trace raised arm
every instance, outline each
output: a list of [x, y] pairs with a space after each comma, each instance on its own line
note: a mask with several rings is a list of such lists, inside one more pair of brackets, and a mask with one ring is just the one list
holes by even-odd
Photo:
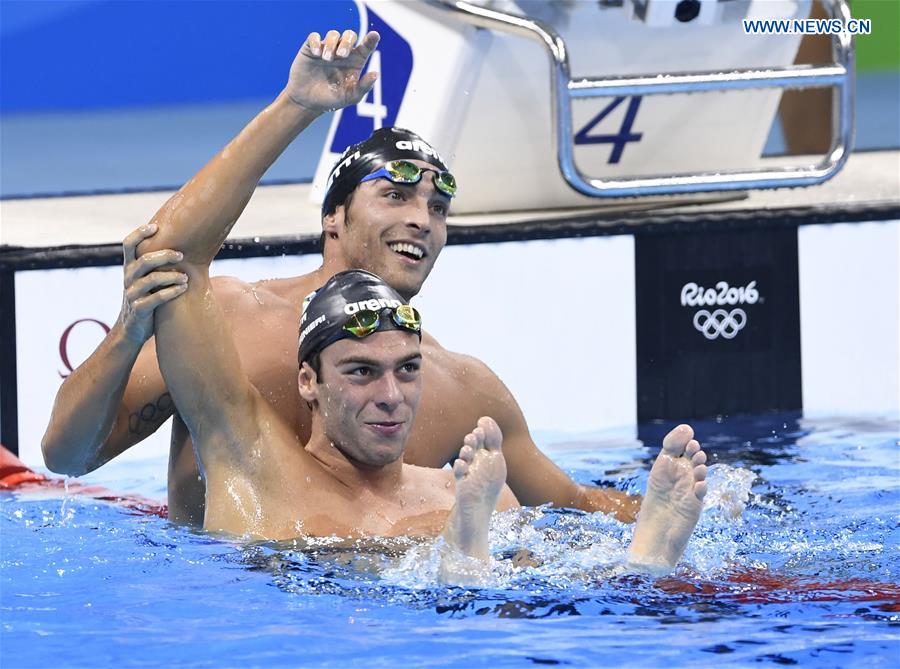
[[[374, 72], [359, 81], [359, 70], [379, 40], [376, 33], [369, 33], [360, 48], [352, 49], [355, 33], [330, 31], [322, 41], [317, 34], [310, 35], [291, 67], [288, 84], [272, 105], [251, 122], [249, 126], [159, 210], [151, 224], [144, 226], [125, 239], [125, 295], [119, 319], [96, 351], [66, 379], [59, 390], [42, 446], [47, 467], [61, 474], [80, 475], [98, 467], [155, 431], [172, 414], [172, 404], [157, 364], [152, 335], [154, 309], [183, 292], [185, 275], [171, 266], [182, 257], [172, 249], [177, 241], [190, 248], [192, 261], [202, 265], [211, 259], [246, 205], [261, 176], [297, 135], [321, 113], [359, 101], [378, 77]], [[149, 236], [154, 236], [140, 247], [140, 257], [136, 257], [135, 246]], [[154, 234], [160, 222], [165, 222], [159, 234]], [[182, 224], [189, 219], [190, 229]]]
[[202, 265], [210, 263], [249, 200], [260, 178], [297, 135], [321, 114], [359, 102], [373, 85], [378, 75], [372, 72], [360, 79], [360, 71], [378, 43], [379, 35], [372, 31], [355, 47], [356, 33], [330, 31], [322, 41], [316, 32], [309, 35], [293, 62], [286, 87], [273, 102], [254, 119], [219, 153], [214, 157], [158, 211], [152, 222], [159, 224], [160, 232], [139, 248], [140, 253], [173, 247], [184, 253], [186, 262]]
[[238, 353], [222, 311], [211, 291], [208, 270], [211, 262], [253, 192], [260, 177], [302, 129], [322, 113], [360, 101], [378, 76], [373, 72], [360, 80], [360, 71], [378, 42], [378, 33], [369, 33], [357, 47], [355, 33], [330, 31], [323, 42], [317, 33], [310, 34], [292, 63], [286, 87], [274, 102], [256, 117], [237, 136], [155, 214], [153, 221], [160, 231], [140, 246], [141, 255], [175, 247], [184, 255], [177, 267], [188, 276], [188, 288], [182, 298], [162, 306], [156, 313], [157, 354], [165, 378], [180, 413], [196, 440], [214, 425], [233, 433], [246, 430], [253, 420], [238, 425], [234, 417], [250, 411], [258, 395], [240, 368]]

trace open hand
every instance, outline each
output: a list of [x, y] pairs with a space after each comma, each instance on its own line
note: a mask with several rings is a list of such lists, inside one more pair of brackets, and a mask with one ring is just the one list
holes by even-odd
[[293, 102], [314, 112], [323, 113], [356, 104], [368, 93], [379, 75], [373, 71], [360, 78], [361, 71], [369, 57], [376, 48], [380, 38], [377, 32], [371, 31], [356, 46], [357, 34], [349, 29], [341, 34], [333, 30], [327, 33], [324, 40], [315, 32], [310, 34], [297, 55], [291, 67], [287, 86], [285, 92]]
[[156, 233], [157, 225], [149, 222], [130, 233], [123, 242], [124, 268], [124, 294], [120, 320], [126, 336], [133, 341], [143, 344], [153, 334], [154, 326], [153, 312], [156, 308], [182, 294], [187, 286], [187, 275], [174, 269], [161, 269], [166, 266], [179, 262], [182, 258], [182, 253], [167, 249], [148, 253], [136, 258], [136, 248], [144, 240]]

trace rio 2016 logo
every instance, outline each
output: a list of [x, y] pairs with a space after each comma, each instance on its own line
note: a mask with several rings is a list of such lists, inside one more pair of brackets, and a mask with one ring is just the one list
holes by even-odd
[[715, 284], [715, 288], [705, 288], [693, 282], [689, 282], [682, 287], [681, 294], [681, 306], [719, 306], [741, 304], [756, 304], [760, 298], [756, 285], [756, 281], [751, 281], [744, 287], [732, 287], [725, 281], [721, 281]]
[[716, 283], [714, 288], [705, 288], [693, 282], [685, 283], [681, 290], [681, 306], [686, 307], [719, 307], [712, 310], [700, 309], [695, 313], [692, 321], [694, 328], [710, 341], [718, 338], [733, 339], [746, 326], [748, 319], [746, 311], [739, 306], [729, 310], [721, 307], [739, 305], [752, 305], [760, 302], [760, 295], [754, 279], [745, 286], [731, 286], [725, 280]]

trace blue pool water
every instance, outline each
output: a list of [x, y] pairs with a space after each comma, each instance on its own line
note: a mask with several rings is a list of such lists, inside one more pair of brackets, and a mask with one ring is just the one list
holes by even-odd
[[[497, 562], [495, 583], [484, 589], [446, 588], [436, 583], [428, 545], [393, 547], [394, 557], [370, 550], [351, 553], [321, 541], [311, 546], [242, 546], [169, 525], [165, 520], [89, 499], [0, 494], [2, 589], [0, 593], [0, 667], [21, 667], [392, 667], [619, 666], [652, 667], [695, 664], [733, 666], [804, 664], [819, 667], [894, 667], [900, 660], [900, 427], [895, 419], [816, 420], [773, 416], [694, 424], [711, 458], [711, 489], [704, 514], [679, 570], [665, 580], [625, 574], [618, 569], [632, 528], [600, 515], [545, 509], [505, 514], [494, 522], [491, 545]], [[616, 436], [543, 434], [540, 444], [578, 479], [642, 491], [655, 449]], [[161, 498], [165, 487], [163, 462], [112, 464], [92, 476], [91, 480]], [[510, 556], [523, 547], [530, 550], [538, 566], [514, 564]], [[640, 434], [650, 439], [665, 426], [646, 426]]]

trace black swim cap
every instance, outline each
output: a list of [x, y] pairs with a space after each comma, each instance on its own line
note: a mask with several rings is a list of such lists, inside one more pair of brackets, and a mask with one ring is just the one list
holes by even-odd
[[[300, 365], [331, 344], [345, 338], [355, 338], [352, 334], [344, 330], [344, 326], [353, 315], [364, 310], [380, 312], [385, 309], [394, 309], [404, 304], [403, 297], [376, 275], [362, 270], [350, 270], [336, 274], [319, 289], [306, 297], [300, 322], [298, 348], [298, 361]], [[380, 318], [378, 331], [401, 329], [392, 318]]]
[[369, 138], [346, 149], [332, 169], [326, 182], [326, 194], [323, 201], [322, 216], [332, 213], [342, 203], [364, 177], [380, 168], [384, 164], [393, 160], [420, 160], [430, 163], [442, 171], [447, 171], [446, 166], [435, 149], [412, 131], [395, 127], [376, 129]]

